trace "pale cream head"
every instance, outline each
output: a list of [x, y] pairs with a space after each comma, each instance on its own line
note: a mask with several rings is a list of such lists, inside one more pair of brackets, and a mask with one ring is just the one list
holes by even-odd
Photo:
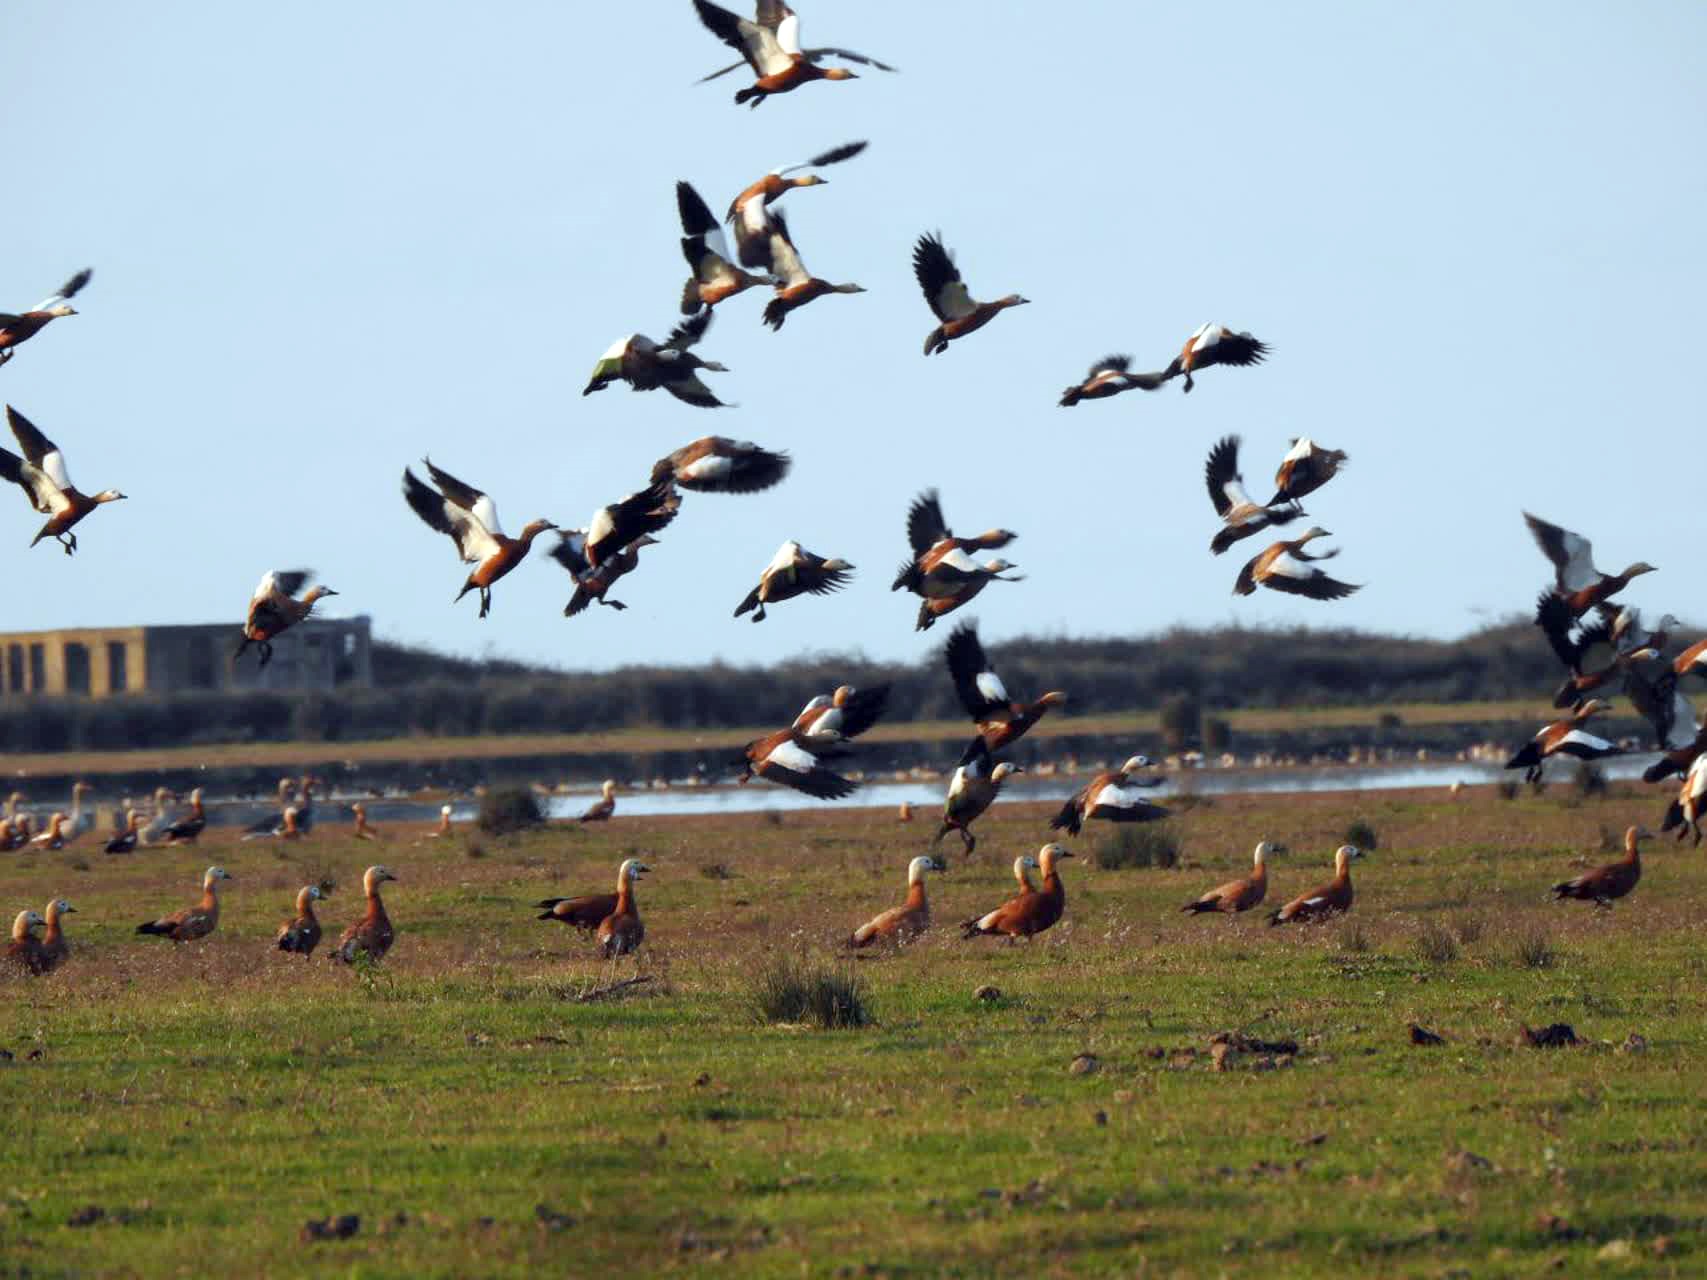
[[369, 867], [364, 874], [363, 880], [364, 892], [370, 897], [377, 893], [379, 884], [386, 881], [394, 881], [398, 878], [384, 866], [378, 864]]

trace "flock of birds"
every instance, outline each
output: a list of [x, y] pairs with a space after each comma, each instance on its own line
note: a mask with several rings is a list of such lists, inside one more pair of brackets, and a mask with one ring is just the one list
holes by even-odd
[[[1677, 684], [1688, 674], [1707, 676], [1707, 640], [1666, 659], [1673, 617], [1646, 631], [1635, 608], [1614, 608], [1611, 599], [1652, 566], [1638, 563], [1616, 576], [1596, 571], [1586, 538], [1527, 516], [1537, 541], [1556, 567], [1556, 584], [1540, 601], [1537, 620], [1570, 673], [1558, 696], [1571, 715], [1546, 726], [1509, 764], [1535, 777], [1554, 754], [1593, 759], [1621, 750], [1584, 727], [1608, 705], [1591, 694], [1617, 680], [1652, 725], [1662, 755], [1649, 780], [1682, 773], [1683, 785], [1661, 828], [1701, 838], [1700, 811], [1707, 806], [1707, 735]], [[592, 605], [625, 608], [608, 593], [680, 514], [684, 493], [756, 494], [780, 483], [791, 470], [788, 453], [713, 434], [658, 459], [644, 487], [595, 511], [583, 526], [567, 529], [541, 517], [508, 536], [490, 494], [424, 459], [425, 479], [403, 469], [405, 502], [429, 528], [448, 537], [469, 570], [456, 599], [476, 592], [482, 619], [491, 611], [493, 586], [525, 560], [540, 533], [558, 535], [549, 554], [571, 577], [570, 617]], [[690, 182], [676, 183], [682, 252], [691, 272], [680, 297], [681, 321], [661, 343], [637, 332], [621, 338], [599, 358], [583, 395], [623, 382], [636, 392], [662, 389], [691, 407], [726, 408], [702, 377], [727, 369], [696, 354], [718, 306], [751, 289], [770, 290], [760, 319], [774, 331], [819, 297], [864, 292], [859, 284], [828, 281], [808, 271], [779, 204], [790, 191], [825, 184], [821, 170], [856, 159], [869, 144], [857, 140], [771, 171], [736, 193], [721, 221]], [[1019, 767], [996, 756], [1067, 696], [1055, 690], [1027, 703], [1010, 697], [969, 624], [951, 634], [945, 652], [950, 677], [977, 730], [952, 775], [936, 840], [956, 831], [969, 855], [977, 845], [972, 826]], [[843, 687], [810, 702], [793, 723], [747, 744], [734, 768], [824, 800], [844, 799], [857, 785], [832, 767], [885, 711], [889, 690]], [[888, 64], [841, 47], [803, 47], [798, 16], [783, 0], [758, 0], [752, 20], [705, 0], [692, 0], [701, 23], [743, 58], [706, 79], [748, 66], [756, 79], [734, 97], [752, 107], [813, 82], [856, 79], [842, 61], [893, 72]], [[954, 535], [934, 489], [916, 499], [905, 520], [909, 554], [891, 585], [920, 597], [916, 626], [922, 632], [996, 582], [1020, 581], [1010, 560], [975, 556], [1007, 547], [1018, 535], [1001, 527], [968, 538]], [[1280, 460], [1271, 499], [1256, 503], [1241, 474], [1238, 435], [1216, 442], [1205, 463], [1205, 483], [1220, 526], [1209, 543], [1212, 554], [1307, 516], [1301, 502], [1337, 476], [1349, 455], [1298, 437]], [[1186, 393], [1207, 368], [1258, 366], [1271, 349], [1251, 334], [1210, 322], [1197, 328], [1163, 369], [1136, 373], [1129, 355], [1106, 356], [1059, 396], [1062, 408], [1181, 380]], [[76, 526], [100, 506], [126, 496], [112, 489], [86, 496], [71, 483], [62, 450], [10, 405], [6, 414], [22, 455], [0, 448], [0, 476], [19, 485], [45, 522], [31, 545], [51, 538], [73, 555]], [[1028, 299], [1016, 293], [980, 302], [972, 294], [940, 235], [926, 233], [913, 246], [912, 271], [936, 324], [923, 342], [926, 356], [941, 353]], [[1313, 524], [1297, 537], [1272, 542], [1241, 567], [1232, 590], [1248, 596], [1261, 587], [1324, 602], [1359, 590], [1319, 567], [1338, 552], [1311, 549], [1330, 533]], [[965, 925], [968, 934], [1031, 935], [1056, 923], [1065, 907], [1058, 862], [1074, 855], [1053, 842], [1015, 864], [1019, 895]], [[777, 603], [840, 590], [853, 579], [854, 565], [787, 539], [733, 611], [760, 623]], [[1086, 820], [1147, 821], [1168, 815], [1144, 794], [1160, 781], [1137, 754], [1116, 770], [1099, 773], [1064, 804], [1050, 826], [1077, 836]], [[277, 638], [335, 592], [302, 570], [266, 572], [252, 595], [234, 659], [253, 645], [265, 666]], [[541, 901], [542, 917], [592, 929], [607, 956], [632, 953], [643, 937], [632, 886], [647, 867], [631, 858], [619, 870], [617, 893]], [[943, 863], [929, 854], [910, 861], [907, 902], [854, 931], [853, 945], [917, 935], [928, 919], [923, 877]], [[84, 269], [34, 310], [0, 317], [0, 365], [54, 319], [77, 314], [69, 303], [91, 280]], [[1275, 924], [1333, 914], [1352, 905], [1349, 863], [1361, 853], [1350, 844], [1336, 851], [1334, 879], [1273, 913]], [[377, 889], [392, 873], [377, 865], [367, 873], [368, 911], [337, 948], [340, 958], [383, 954], [393, 935]], [[185, 942], [213, 931], [218, 919], [217, 884], [230, 877], [209, 867], [198, 904], [138, 929]], [[1245, 911], [1266, 895], [1267, 842], [1256, 847], [1254, 873], [1188, 903], [1186, 911]], [[1641, 828], [1631, 828], [1626, 861], [1558, 888], [1562, 895], [1606, 901], [1634, 885]], [[46, 914], [21, 913], [13, 930], [15, 954], [64, 957], [58, 915], [71, 909], [57, 899]], [[309, 885], [277, 941], [282, 950], [311, 953], [320, 936]], [[64, 814], [38, 834], [8, 815], [0, 829], [0, 848], [64, 840]], [[294, 839], [307, 831], [301, 804], [284, 806], [270, 834]], [[197, 794], [181, 837], [193, 840], [206, 820]], [[143, 839], [140, 816], [133, 812], [113, 843]], [[602, 815], [615, 807], [607, 784]]]

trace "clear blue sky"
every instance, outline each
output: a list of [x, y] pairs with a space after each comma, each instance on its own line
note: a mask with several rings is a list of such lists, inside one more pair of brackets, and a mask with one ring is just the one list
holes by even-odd
[[[681, 0], [621, 4], [115, 3], [8, 5], [0, 16], [0, 81], [7, 89], [0, 308], [28, 307], [81, 265], [97, 269], [76, 318], [54, 323], [0, 372], [0, 392], [64, 446], [79, 486], [131, 494], [86, 522], [78, 557], [26, 546], [39, 521], [15, 491], [0, 495], [7, 628], [237, 619], [263, 570], [308, 565], [341, 591], [337, 613], [370, 612], [382, 637], [585, 668], [635, 661], [767, 661], [830, 648], [910, 660], [943, 636], [913, 634], [914, 599], [889, 593], [909, 498], [934, 483], [956, 528], [1013, 527], [1024, 584], [991, 587], [975, 607], [987, 634], [1128, 634], [1181, 623], [1333, 623], [1451, 636], [1528, 603], [1546, 575], [1518, 515], [1523, 506], [1593, 536], [1604, 569], [1644, 557], [1661, 567], [1630, 599], [1683, 614], [1694, 610], [1703, 410], [1698, 302], [1706, 294], [1707, 5], [1221, 3], [1208, 20], [1191, 6], [800, 0], [807, 43], [845, 44], [902, 67], [736, 109], [738, 78], [692, 83], [729, 57]], [[539, 554], [497, 587], [491, 619], [450, 602], [466, 571], [398, 495], [400, 469], [424, 454], [493, 494], [510, 533], [537, 515], [571, 525], [641, 484], [657, 455], [710, 431], [752, 439], [795, 455], [791, 479], [757, 498], [696, 497], [618, 593], [632, 608], [562, 619], [568, 578]], [[722, 306], [702, 351], [732, 368], [713, 383], [739, 410], [697, 411], [660, 393], [579, 395], [596, 357], [620, 334], [668, 330], [685, 276], [671, 187], [690, 178], [715, 208], [770, 167], [856, 137], [873, 146], [785, 205], [807, 266], [871, 292], [817, 301], [771, 335], [751, 294]], [[1203, 456], [1224, 432], [1242, 433], [1251, 488], [1263, 490], [1292, 434], [1350, 450], [1352, 468], [1306, 504], [1344, 550], [1335, 571], [1368, 587], [1345, 603], [1229, 595], [1243, 549], [1212, 559]], [[1157, 368], [1203, 320], [1250, 329], [1275, 349], [1263, 368], [1208, 371], [1197, 388], [1056, 409], [1058, 391], [1109, 350]], [[1034, 300], [938, 358], [919, 353], [932, 320], [910, 275], [911, 241], [940, 227], [979, 297], [1019, 291]], [[784, 537], [861, 567], [849, 592], [782, 605], [759, 627], [729, 615]]]

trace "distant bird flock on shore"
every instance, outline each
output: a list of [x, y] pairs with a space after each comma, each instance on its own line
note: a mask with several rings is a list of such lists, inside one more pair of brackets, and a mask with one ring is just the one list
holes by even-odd
[[[1682, 779], [1658, 827], [1700, 844], [1707, 801], [1707, 732], [1683, 686], [1688, 677], [1707, 678], [1707, 638], [1683, 646], [1670, 613], [1648, 630], [1638, 609], [1615, 599], [1653, 566], [1637, 559], [1616, 575], [1598, 570], [1588, 538], [1525, 512], [1527, 526], [1555, 573], [1536, 605], [1536, 624], [1567, 672], [1554, 701], [1558, 712], [1506, 765], [1534, 782], [1555, 755], [1593, 761], [1627, 750], [1594, 729], [1616, 688], [1649, 724], [1658, 759], [1643, 776], [1650, 783]], [[641, 550], [674, 533], [687, 494], [753, 495], [779, 486], [794, 470], [786, 450], [709, 434], [660, 457], [643, 483], [612, 481], [598, 496], [633, 488], [571, 529], [541, 516], [506, 535], [493, 496], [426, 458], [401, 470], [405, 503], [428, 528], [449, 538], [467, 572], [454, 599], [477, 594], [481, 619], [492, 613], [494, 587], [525, 561], [540, 534], [557, 534], [547, 554], [570, 576], [565, 616], [626, 605], [609, 593], [620, 579], [643, 579]], [[673, 184], [688, 278], [674, 306], [682, 317], [660, 342], [637, 332], [618, 338], [596, 361], [583, 396], [623, 381], [635, 392], [661, 390], [691, 408], [730, 409], [705, 376], [731, 372], [697, 352], [709, 338], [714, 311], [749, 291], [769, 290], [758, 319], [774, 332], [818, 299], [867, 292], [865, 285], [813, 275], [781, 207], [790, 192], [826, 184], [822, 170], [855, 161], [870, 145], [859, 139], [772, 169], [734, 194], [721, 223], [692, 181]], [[974, 623], [960, 622], [943, 647], [947, 673], [976, 731], [954, 768], [932, 849], [952, 831], [973, 855], [976, 823], [1018, 768], [997, 756], [1069, 696], [1051, 689], [1029, 703], [1012, 698], [983, 651]], [[725, 770], [744, 784], [754, 776], [828, 802], [857, 792], [844, 764], [861, 750], [856, 742], [888, 710], [889, 689], [842, 686], [813, 699], [792, 723], [751, 741]], [[914, 629], [922, 633], [996, 583], [1026, 582], [1009, 559], [976, 555], [1005, 549], [1020, 536], [1000, 524], [969, 538], [952, 532], [936, 488], [924, 488], [905, 516], [906, 555], [890, 587], [919, 597]], [[752, 108], [813, 83], [859, 79], [843, 62], [894, 74], [895, 67], [841, 47], [803, 47], [798, 14], [781, 0], [758, 0], [752, 20], [705, 0], [691, 0], [700, 22], [743, 60], [705, 76], [708, 81], [747, 66], [755, 77], [733, 99]], [[1220, 557], [1237, 543], [1308, 519], [1304, 506], [1349, 465], [1348, 452], [1296, 437], [1278, 461], [1272, 498], [1256, 502], [1240, 469], [1241, 437], [1229, 434], [1209, 447], [1203, 475], [1217, 523], [1207, 552]], [[6, 419], [20, 452], [0, 448], [0, 477], [17, 485], [42, 523], [29, 546], [52, 539], [68, 557], [80, 551], [76, 526], [126, 494], [110, 488], [87, 495], [72, 483], [62, 448], [9, 403]], [[1268, 342], [1213, 321], [1198, 326], [1162, 368], [1141, 373], [1130, 355], [1108, 355], [1057, 396], [1063, 409], [1180, 381], [1183, 394], [1210, 368], [1253, 369], [1273, 354]], [[934, 322], [922, 352], [935, 357], [1030, 300], [1017, 292], [978, 301], [939, 231], [918, 235], [911, 270]], [[732, 610], [758, 624], [777, 606], [811, 610], [811, 597], [860, 586], [855, 565], [793, 528]], [[1266, 590], [1331, 603], [1361, 589], [1322, 568], [1339, 549], [1318, 550], [1329, 531], [1314, 523], [1255, 552], [1232, 579], [1236, 597]], [[1017, 894], [960, 925], [965, 936], [1029, 937], [1052, 927], [1067, 910], [1060, 863], [1076, 855], [1051, 842], [1016, 861]], [[540, 900], [541, 919], [587, 929], [607, 960], [636, 953], [645, 938], [634, 886], [652, 868], [631, 857], [619, 866], [615, 893]], [[1060, 808], [1049, 828], [1077, 837], [1090, 822], [1141, 823], [1169, 816], [1145, 794], [1160, 781], [1147, 757], [1135, 753], [1119, 768], [1098, 773]], [[231, 661], [254, 649], [265, 667], [276, 639], [335, 592], [306, 569], [271, 569], [252, 593]], [[115, 856], [152, 844], [195, 844], [207, 825], [199, 790], [183, 812], [162, 792], [148, 815], [131, 808], [104, 847]], [[930, 851], [908, 861], [906, 898], [848, 935], [854, 949], [913, 940], [931, 925], [925, 878], [947, 864]], [[76, 908], [58, 899], [15, 916], [8, 956], [33, 975], [51, 972], [70, 954], [60, 920]], [[94, 826], [79, 784], [69, 813], [54, 813], [40, 827], [13, 796], [0, 820], [0, 850], [65, 848]], [[365, 910], [329, 953], [346, 964], [381, 961], [396, 935], [379, 887], [400, 878], [378, 863], [364, 874]], [[225, 868], [207, 867], [196, 903], [136, 926], [136, 933], [188, 944], [217, 931]], [[1346, 843], [1333, 854], [1333, 878], [1273, 911], [1270, 924], [1303, 923], [1352, 910], [1351, 862], [1365, 851]], [[85, 268], [31, 311], [0, 315], [0, 367], [54, 320], [78, 314], [70, 304], [92, 281]], [[1637, 887], [1645, 828], [1628, 829], [1625, 859], [1553, 887], [1555, 896], [1607, 904]], [[1192, 914], [1243, 913], [1265, 901], [1269, 858], [1285, 849], [1266, 840], [1256, 845], [1252, 875], [1212, 889], [1183, 908]], [[278, 811], [252, 826], [244, 838], [298, 840], [314, 832], [313, 782], [281, 786]], [[274, 939], [279, 952], [312, 956], [321, 938], [318, 886], [304, 885]], [[976, 492], [979, 520], [1003, 517], [1009, 491], [987, 487]], [[1006, 283], [1000, 262], [982, 248], [968, 254], [985, 285]], [[618, 807], [612, 782], [582, 821], [612, 821]], [[763, 548], [728, 548], [731, 563], [757, 568]], [[357, 805], [355, 836], [378, 838]], [[977, 229], [962, 228], [954, 243], [972, 246]], [[511, 476], [484, 477], [500, 494]], [[449, 806], [432, 837], [449, 833]]]

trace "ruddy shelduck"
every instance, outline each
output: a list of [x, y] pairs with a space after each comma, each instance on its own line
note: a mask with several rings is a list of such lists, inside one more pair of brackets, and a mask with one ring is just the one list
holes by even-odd
[[1610, 599], [1626, 588], [1635, 577], [1657, 570], [1644, 561], [1633, 562], [1621, 574], [1604, 575], [1594, 566], [1592, 543], [1587, 538], [1525, 512], [1524, 519], [1534, 539], [1555, 569], [1555, 591], [1577, 617]]
[[537, 535], [557, 526], [543, 517], [526, 525], [517, 539], [504, 535], [493, 499], [425, 460], [424, 464], [439, 492], [435, 492], [405, 467], [402, 486], [409, 505], [428, 526], [452, 539], [463, 562], [475, 566], [456, 597], [457, 602], [471, 591], [479, 591], [480, 619], [489, 614], [492, 586], [525, 559]]
[[1215, 323], [1204, 323], [1189, 337], [1181, 351], [1160, 375], [1163, 381], [1184, 375], [1183, 391], [1188, 393], [1194, 388], [1194, 372], [1216, 365], [1246, 367], [1261, 363], [1269, 352], [1269, 347], [1248, 332], [1234, 332], [1224, 325]]
[[353, 838], [372, 841], [381, 839], [380, 832], [369, 823], [365, 804], [359, 801], [352, 804], [351, 811], [354, 820], [352, 834]]
[[69, 303], [87, 284], [92, 277], [92, 269], [85, 268], [75, 274], [57, 291], [30, 310], [20, 313], [0, 313], [0, 365], [7, 363], [15, 354], [16, 347], [33, 336], [54, 319], [77, 315], [78, 313]]
[[820, 799], [835, 800], [845, 798], [858, 788], [856, 783], [826, 767], [824, 762], [846, 756], [847, 748], [836, 743], [809, 741], [791, 726], [747, 743], [736, 766], [740, 770], [736, 780], [742, 784], [757, 776]]
[[862, 153], [868, 145], [864, 140], [841, 145], [804, 161], [778, 167], [744, 189], [733, 199], [726, 217], [735, 230], [738, 259], [742, 267], [765, 268], [772, 260], [768, 239], [774, 227], [769, 206], [791, 190], [825, 184], [828, 180], [815, 172], [791, 178], [784, 175], [806, 168], [820, 168], [850, 159]]
[[1313, 540], [1333, 535], [1319, 527], [1312, 527], [1299, 538], [1274, 543], [1245, 564], [1237, 577], [1233, 591], [1234, 595], [1249, 596], [1260, 586], [1287, 593], [1325, 601], [1342, 599], [1359, 590], [1362, 584], [1349, 584], [1334, 578], [1315, 566], [1315, 562], [1332, 558], [1338, 554], [1338, 548], [1317, 554], [1306, 549]]
[[1687, 835], [1693, 834], [1695, 846], [1699, 847], [1703, 837], [1702, 820], [1707, 814], [1707, 755], [1698, 755], [1685, 773], [1676, 799], [1668, 808], [1661, 831], [1677, 830], [1677, 838], [1680, 842]]
[[1092, 365], [1083, 381], [1068, 387], [1064, 390], [1058, 403], [1060, 407], [1072, 407], [1081, 401], [1106, 398], [1134, 389], [1153, 391], [1163, 385], [1165, 380], [1160, 373], [1136, 373], [1131, 371], [1132, 357], [1125, 355], [1109, 355]]
[[273, 656], [273, 640], [284, 631], [306, 619], [319, 600], [340, 593], [324, 585], [311, 586], [299, 599], [297, 595], [312, 578], [312, 570], [269, 571], [263, 576], [251, 597], [242, 631], [242, 637], [233, 659], [239, 658], [251, 644], [258, 645], [260, 657], [259, 665], [264, 668]]
[[838, 591], [852, 578], [854, 565], [840, 558], [826, 558], [805, 550], [799, 542], [790, 539], [782, 545], [761, 574], [760, 582], [735, 609], [734, 616], [740, 617], [750, 612], [754, 623], [762, 621], [767, 615], [766, 606], [807, 594], [822, 595]]
[[1172, 811], [1148, 801], [1145, 790], [1161, 785], [1164, 779], [1157, 777], [1135, 778], [1134, 773], [1154, 767], [1154, 762], [1140, 753], [1127, 759], [1118, 770], [1100, 772], [1070, 797], [1050, 822], [1051, 829], [1064, 829], [1071, 835], [1079, 834], [1085, 821], [1096, 819], [1120, 823], [1153, 821], [1169, 817]]
[[1290, 451], [1284, 456], [1276, 475], [1276, 492], [1269, 505], [1289, 502], [1296, 505], [1301, 498], [1319, 489], [1335, 476], [1349, 461], [1345, 451], [1324, 449], [1307, 437], [1292, 438]]
[[[781, 0], [757, 0], [755, 18], [751, 21], [706, 0], [694, 0], [695, 9], [704, 27], [739, 54], [757, 77], [753, 84], [736, 92], [734, 102], [757, 107], [767, 96], [788, 92], [814, 80], [840, 81], [858, 78], [854, 72], [842, 67], [823, 67], [818, 64], [828, 56], [893, 72], [895, 68], [870, 57], [840, 47], [801, 48], [799, 20], [795, 11]], [[743, 63], [736, 63], [703, 77], [701, 84], [738, 69]]]
[[[777, 285], [778, 281], [773, 275], [749, 273], [732, 255], [720, 224], [695, 188], [685, 181], [678, 181], [676, 188], [678, 211], [683, 231], [680, 247], [692, 273], [683, 288], [681, 310], [684, 315], [693, 315], [703, 307], [709, 308], [749, 288]], [[767, 258], [762, 241], [756, 245], [754, 266], [764, 266]]]
[[[961, 926], [963, 938], [983, 935], [1031, 936], [1048, 929], [1061, 919], [1065, 906], [1065, 894], [1056, 863], [1061, 859], [1074, 857], [1072, 853], [1059, 844], [1052, 843], [1042, 846], [1036, 858], [1042, 874], [1041, 886], [1035, 890], [1025, 889], [991, 912], [963, 922]], [[1016, 863], [1016, 874], [1023, 875], [1023, 868]]]
[[626, 381], [634, 392], [664, 389], [675, 398], [698, 408], [732, 407], [719, 400], [699, 377], [700, 371], [727, 372], [725, 365], [698, 357], [690, 350], [703, 339], [714, 313], [708, 308], [674, 328], [662, 344], [642, 334], [630, 334], [614, 342], [598, 360], [582, 396], [591, 395], [618, 380]]
[[614, 814], [616, 806], [616, 782], [612, 779], [605, 779], [601, 785], [601, 798], [580, 815], [579, 822], [608, 821]]
[[1350, 872], [1350, 862], [1364, 855], [1360, 848], [1347, 844], [1336, 849], [1334, 861], [1335, 874], [1332, 880], [1308, 893], [1293, 899], [1271, 914], [1269, 920], [1271, 926], [1322, 919], [1349, 911], [1353, 905], [1354, 895]]
[[970, 829], [972, 823], [990, 808], [1008, 777], [1023, 770], [1009, 762], [994, 763], [984, 739], [977, 736], [963, 753], [950, 781], [945, 800], [941, 825], [931, 843], [936, 844], [951, 830], [958, 832], [968, 856], [975, 852], [976, 840]]
[[393, 944], [395, 933], [380, 894], [380, 885], [387, 881], [396, 881], [397, 877], [384, 866], [376, 864], [367, 868], [362, 879], [366, 905], [364, 914], [346, 929], [337, 946], [330, 954], [331, 960], [354, 964], [358, 955], [366, 955], [372, 962], [381, 960]]
[[136, 809], [128, 809], [126, 813], [123, 827], [104, 845], [104, 852], [110, 855], [120, 855], [134, 853], [140, 841], [141, 814]]
[[793, 730], [807, 741], [814, 743], [833, 743], [855, 738], [869, 730], [886, 711], [890, 689], [888, 683], [861, 689], [844, 684], [828, 695], [815, 695], [795, 718]]
[[1212, 539], [1210, 547], [1213, 554], [1220, 555], [1237, 542], [1271, 527], [1284, 525], [1306, 514], [1303, 510], [1290, 502], [1277, 499], [1266, 506], [1255, 504], [1245, 487], [1238, 463], [1239, 436], [1232, 435], [1222, 438], [1212, 449], [1205, 463], [1205, 481], [1213, 506], [1225, 525]]
[[855, 930], [848, 939], [848, 946], [853, 949], [862, 949], [885, 943], [902, 945], [915, 940], [930, 927], [930, 911], [924, 883], [927, 872], [943, 872], [947, 865], [934, 856], [916, 856], [909, 862], [907, 896], [902, 904], [882, 912]]
[[18, 966], [31, 975], [38, 976], [45, 972], [41, 941], [32, 931], [44, 923], [43, 916], [32, 910], [23, 910], [14, 918], [7, 954], [8, 963]]
[[773, 296], [762, 311], [762, 321], [774, 331], [780, 331], [789, 314], [815, 300], [831, 294], [855, 294], [866, 292], [863, 286], [850, 282], [836, 283], [814, 276], [805, 266], [794, 243], [783, 215], [779, 211], [770, 215], [770, 230], [766, 243], [770, 274], [778, 280]]
[[1051, 709], [1066, 704], [1067, 695], [1060, 691], [1049, 691], [1030, 703], [1013, 700], [989, 660], [980, 642], [974, 621], [966, 621], [954, 629], [945, 648], [945, 660], [959, 700], [973, 720], [984, 742], [991, 752], [999, 751], [1019, 738]]
[[9, 405], [5, 408], [11, 429], [22, 451], [22, 457], [0, 447], [0, 478], [19, 485], [36, 511], [50, 517], [33, 538], [31, 548], [48, 537], [58, 541], [67, 556], [75, 553], [79, 542], [72, 528], [101, 505], [125, 499], [126, 495], [116, 489], [107, 489], [90, 496], [79, 491], [71, 481], [63, 452], [26, 418]]
[[1641, 877], [1639, 841], [1652, 838], [1652, 833], [1640, 826], [1630, 826], [1624, 835], [1625, 855], [1622, 859], [1553, 886], [1551, 892], [1555, 900], [1573, 899], [1594, 902], [1597, 906], [1606, 907], [1614, 900], [1627, 895], [1635, 888]]
[[915, 276], [930, 308], [941, 324], [926, 337], [923, 353], [928, 356], [946, 351], [950, 343], [980, 329], [1004, 309], [1027, 304], [1030, 300], [1018, 294], [1010, 294], [990, 302], [979, 302], [972, 298], [939, 234], [928, 234], [920, 237], [915, 246], [913, 258]]
[[706, 436], [680, 448], [655, 462], [650, 478], [654, 484], [668, 483], [693, 492], [746, 494], [764, 491], [779, 483], [788, 473], [792, 461], [787, 453], [767, 450], [753, 443], [716, 436]]
[[1256, 845], [1253, 855], [1253, 870], [1250, 875], [1224, 883], [1184, 905], [1183, 912], [1195, 914], [1218, 912], [1232, 914], [1241, 913], [1260, 905], [1266, 896], [1267, 884], [1266, 860], [1269, 856], [1287, 851], [1284, 845], [1264, 840]]
[[188, 942], [208, 936], [217, 928], [220, 911], [220, 904], [217, 889], [219, 882], [234, 879], [221, 866], [209, 866], [203, 876], [201, 897], [197, 903], [166, 916], [138, 925], [135, 933], [168, 937], [176, 943]]
[[1550, 723], [1537, 732], [1531, 740], [1505, 763], [1505, 769], [1526, 769], [1525, 780], [1533, 783], [1541, 778], [1545, 760], [1555, 755], [1564, 754], [1580, 760], [1592, 760], [1622, 753], [1622, 747], [1589, 733], [1585, 727], [1592, 717], [1611, 710], [1610, 704], [1600, 699], [1591, 699], [1581, 704], [1569, 717]]
[[190, 813], [174, 820], [165, 828], [162, 834], [167, 844], [194, 844], [207, 827], [207, 816], [204, 803], [204, 793], [202, 788], [196, 786], [189, 795]]
[[595, 941], [603, 958], [608, 960], [636, 952], [644, 939], [644, 927], [639, 915], [634, 892], [634, 883], [651, 868], [637, 859], [628, 858], [620, 865], [615, 903], [612, 909], [595, 927]]
[[281, 925], [275, 936], [276, 949], [290, 954], [311, 955], [323, 937], [323, 930], [312, 905], [324, 896], [318, 885], [306, 885], [299, 890], [295, 902], [295, 915]]
[[49, 972], [69, 957], [70, 949], [62, 928], [61, 919], [63, 915], [75, 913], [76, 909], [68, 900], [57, 898], [47, 903], [43, 913], [45, 928], [41, 943], [41, 958], [44, 972]]

